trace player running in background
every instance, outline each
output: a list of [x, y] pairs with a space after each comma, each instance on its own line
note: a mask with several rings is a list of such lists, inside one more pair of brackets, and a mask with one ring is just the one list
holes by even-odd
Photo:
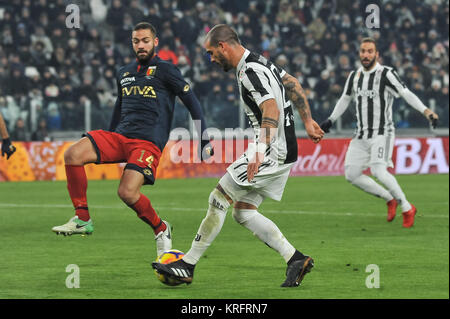
[[297, 250], [285, 237], [273, 222], [258, 212], [258, 208], [266, 197], [279, 201], [281, 199], [290, 170], [297, 159], [298, 153], [293, 117], [292, 102], [298, 110], [310, 138], [317, 144], [324, 134], [317, 123], [312, 119], [308, 102], [302, 88], [296, 79], [261, 56], [249, 51], [241, 45], [237, 33], [230, 27], [224, 24], [213, 27], [205, 38], [204, 46], [212, 61], [220, 65], [226, 72], [235, 68], [241, 96], [245, 104], [245, 110], [255, 132], [255, 143], [250, 143], [247, 150], [241, 157], [228, 167], [227, 171], [209, 197], [209, 207], [190, 249], [182, 259], [168, 264], [153, 263], [152, 266], [156, 271], [186, 283], [192, 283], [194, 267], [221, 230], [229, 207], [234, 204], [232, 215], [237, 222], [248, 229], [259, 239], [278, 252], [287, 263], [286, 279], [281, 287], [295, 287], [299, 285], [305, 274], [309, 272], [313, 266], [313, 259]]
[[[371, 38], [364, 38], [360, 45], [359, 57], [362, 67], [351, 72], [348, 77], [342, 95], [329, 118], [321, 124], [321, 128], [328, 133], [332, 125], [345, 111], [353, 99], [356, 106], [357, 128], [346, 154], [345, 163], [345, 177], [350, 183], [368, 193], [384, 199], [387, 203], [388, 210], [387, 219], [390, 223], [395, 217], [397, 205], [401, 206], [403, 218], [403, 227], [409, 228], [413, 226], [416, 209], [407, 199], [394, 176], [388, 172], [387, 167], [394, 167], [391, 158], [394, 146], [395, 130], [393, 121], [392, 108], [393, 98], [401, 96], [410, 105], [425, 116], [435, 126], [439, 116], [423, 104], [416, 95], [411, 92], [400, 79], [396, 71], [391, 67], [381, 65], [377, 61], [379, 54], [375, 41]], [[372, 175], [378, 179], [386, 188], [383, 187], [371, 178], [363, 174], [364, 169], [370, 167]]]
[[7, 128], [2, 115], [0, 114], [0, 136], [2, 139], [1, 153], [2, 157], [6, 154], [6, 159], [8, 160], [12, 154], [16, 151], [16, 149], [11, 143]]
[[[86, 133], [84, 137], [70, 147], [64, 154], [68, 190], [75, 209], [75, 216], [67, 223], [61, 226], [52, 227], [54, 232], [65, 234], [91, 234], [94, 229], [90, 216], [86, 197], [87, 181], [84, 165], [90, 163], [96, 164], [126, 162], [125, 168], [120, 180], [118, 195], [128, 206], [136, 212], [138, 217], [150, 226], [154, 231], [158, 255], [171, 248], [171, 228], [168, 222], [161, 220], [147, 197], [140, 192], [141, 187], [146, 184], [154, 185], [156, 172], [162, 151], [168, 140], [174, 111], [175, 97], [179, 97], [188, 109], [193, 119], [201, 122], [200, 135], [206, 128], [200, 104], [187, 82], [183, 78], [179, 70], [174, 65], [159, 58], [155, 51], [159, 41], [154, 27], [150, 23], [142, 22], [135, 26], [132, 36], [132, 44], [137, 60], [120, 68], [117, 73], [118, 96], [109, 131], [97, 130]], [[211, 153], [213, 149], [208, 146], [203, 149]], [[202, 140], [202, 149], [209, 141]]]

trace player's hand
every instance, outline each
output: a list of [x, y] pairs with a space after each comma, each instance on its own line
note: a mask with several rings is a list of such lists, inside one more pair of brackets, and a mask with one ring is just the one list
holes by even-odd
[[214, 155], [214, 149], [209, 140], [202, 140], [201, 143], [201, 151], [200, 156], [202, 161], [209, 159], [210, 157]]
[[247, 179], [250, 183], [252, 181], [254, 177], [258, 172], [260, 166], [264, 159], [264, 153], [256, 152], [255, 153], [252, 159], [251, 158], [247, 167]]
[[439, 117], [438, 116], [436, 113], [429, 109], [426, 109], [424, 112], [424, 114], [430, 122], [431, 125], [434, 130], [436, 128]]
[[1, 150], [1, 152], [2, 156], [7, 155], [7, 161], [10, 157], [16, 150], [15, 146], [12, 145], [10, 140], [8, 137], [7, 139], [3, 139]]
[[329, 133], [330, 131], [331, 126], [332, 128], [332, 121], [329, 119], [328, 119], [324, 121], [320, 124], [320, 128], [326, 133]]
[[316, 144], [320, 142], [324, 135], [324, 132], [318, 124], [313, 120], [311, 120], [306, 123], [304, 123], [305, 127], [305, 129], [310, 139]]

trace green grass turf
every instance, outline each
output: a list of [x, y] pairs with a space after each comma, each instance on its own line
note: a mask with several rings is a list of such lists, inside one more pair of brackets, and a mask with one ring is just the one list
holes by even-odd
[[[386, 204], [381, 200], [366, 194], [347, 183], [343, 177], [310, 177], [290, 178], [281, 202], [266, 200], [259, 210], [276, 223], [291, 243], [301, 251], [312, 256], [316, 265], [312, 272], [306, 276], [301, 287], [289, 289], [279, 287], [284, 280], [285, 264], [281, 257], [228, 216], [221, 232], [198, 264], [193, 284], [189, 286], [168, 287], [158, 282], [149, 263], [155, 259], [155, 245], [152, 232], [116, 195], [118, 181], [89, 181], [88, 199], [95, 228], [93, 236], [57, 236], [50, 231], [52, 226], [64, 223], [74, 214], [64, 182], [44, 182], [0, 183], [0, 226], [1, 230], [0, 281], [0, 298], [209, 298], [229, 299], [264, 298], [294, 299], [313, 298], [449, 298], [449, 228], [448, 175], [396, 176], [409, 200], [416, 205], [418, 212], [415, 226], [410, 229], [402, 229], [400, 207], [393, 223], [386, 223]], [[158, 180], [155, 186], [145, 186], [144, 191], [162, 217], [170, 221], [174, 228], [173, 247], [187, 252], [205, 213], [210, 192], [218, 179], [190, 179], [185, 180]], [[66, 289], [66, 267], [70, 264], [77, 264], [80, 270], [80, 288]], [[368, 289], [365, 284], [367, 275], [366, 268], [369, 264], [377, 264], [380, 270], [380, 288]]]

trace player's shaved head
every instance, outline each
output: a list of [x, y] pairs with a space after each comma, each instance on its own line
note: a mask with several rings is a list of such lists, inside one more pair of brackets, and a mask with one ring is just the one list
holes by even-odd
[[224, 24], [219, 24], [215, 26], [214, 26], [208, 33], [206, 37], [205, 42], [209, 42], [210, 46], [217, 47], [220, 41], [221, 42], [225, 42], [233, 45], [240, 44], [240, 41], [238, 36], [235, 30], [229, 26]]
[[241, 44], [238, 36], [235, 30], [229, 26], [224, 24], [218, 24], [211, 29], [206, 36], [204, 42], [204, 47], [212, 63], [215, 63], [221, 66], [225, 72], [227, 72], [238, 65], [239, 61], [246, 50]]

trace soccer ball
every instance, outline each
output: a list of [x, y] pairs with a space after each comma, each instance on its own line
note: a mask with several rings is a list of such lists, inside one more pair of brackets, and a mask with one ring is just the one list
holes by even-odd
[[[166, 251], [159, 256], [157, 257], [156, 261], [157, 263], [166, 264], [174, 262], [182, 258], [185, 254], [181, 251], [173, 249]], [[182, 284], [183, 282], [159, 273], [155, 270], [155, 273], [159, 281], [160, 281], [164, 284], [171, 286], [176, 286]]]

